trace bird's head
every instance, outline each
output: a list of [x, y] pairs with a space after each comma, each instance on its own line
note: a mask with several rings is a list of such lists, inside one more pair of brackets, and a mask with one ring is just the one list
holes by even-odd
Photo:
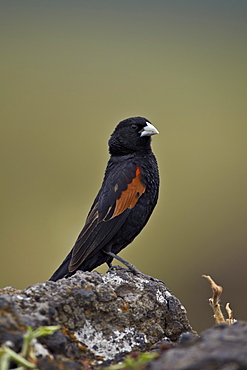
[[109, 143], [109, 150], [110, 154], [115, 155], [123, 155], [130, 154], [135, 152], [144, 151], [150, 151], [151, 136], [159, 133], [157, 129], [145, 118], [141, 117], [131, 117], [120, 122], [116, 127], [110, 138]]

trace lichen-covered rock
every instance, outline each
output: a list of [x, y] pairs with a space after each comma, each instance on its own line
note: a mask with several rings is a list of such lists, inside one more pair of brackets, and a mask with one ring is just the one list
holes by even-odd
[[49, 369], [49, 363], [54, 367], [63, 361], [74, 361], [77, 367], [85, 362], [93, 368], [102, 368], [113, 361], [119, 361], [126, 353], [136, 350], [144, 351], [149, 350], [154, 343], [166, 338], [176, 341], [183, 332], [188, 332], [192, 330], [186, 316], [185, 310], [177, 298], [173, 296], [164, 283], [150, 279], [141, 275], [135, 275], [123, 268], [111, 270], [104, 275], [96, 272], [83, 272], [79, 271], [69, 279], [62, 279], [56, 282], [50, 281], [32, 286], [22, 291], [17, 291], [10, 287], [2, 290], [0, 297], [0, 344], [11, 340], [13, 349], [18, 352], [21, 347], [23, 334], [27, 324], [35, 328], [45, 325], [60, 325], [62, 329], [52, 335], [40, 338], [39, 342], [48, 352], [51, 356], [44, 356], [44, 352], [40, 354], [39, 367]]

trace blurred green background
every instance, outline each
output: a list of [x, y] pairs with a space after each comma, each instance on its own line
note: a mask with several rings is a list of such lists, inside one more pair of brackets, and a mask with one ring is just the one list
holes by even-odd
[[[100, 186], [108, 156], [107, 141], [116, 124], [122, 119], [135, 115], [146, 116], [161, 133], [153, 138], [153, 149], [159, 162], [161, 185], [159, 202], [149, 223], [138, 238], [120, 254], [145, 273], [162, 279], [187, 309], [189, 319], [195, 330], [200, 331], [214, 324], [208, 301], [211, 294], [208, 282], [200, 276], [208, 273], [223, 287], [222, 304], [230, 302], [236, 318], [247, 319], [246, 219], [247, 201], [246, 145], [247, 81], [246, 65], [247, 61], [247, 1], [176, 0], [106, 1], [7, 0], [0, 3], [1, 85], [1, 235], [0, 285], [22, 288], [48, 279], [69, 251], [81, 229], [92, 202]], [[98, 271], [105, 272], [107, 266], [102, 266]]]

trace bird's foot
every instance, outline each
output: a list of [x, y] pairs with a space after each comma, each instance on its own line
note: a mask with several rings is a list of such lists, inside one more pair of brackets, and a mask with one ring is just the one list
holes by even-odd
[[[132, 264], [125, 260], [119, 256], [114, 254], [115, 253], [105, 251], [105, 253], [112, 257], [113, 258], [117, 259], [117, 260], [125, 265], [132, 273], [136, 275], [140, 275], [144, 278], [146, 278], [156, 282], [161, 282], [164, 284], [161, 280], [154, 278], [151, 276], [145, 274], [140, 271]], [[113, 269], [118, 269], [123, 267], [119, 266], [112, 266], [110, 263], [109, 270], [107, 271], [111, 271]]]
[[110, 265], [108, 270], [106, 271], [109, 272], [117, 270], [126, 270], [126, 268], [122, 266], [118, 265]]

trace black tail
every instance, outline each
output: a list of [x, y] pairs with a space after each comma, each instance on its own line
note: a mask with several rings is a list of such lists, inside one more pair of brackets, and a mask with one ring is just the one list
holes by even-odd
[[72, 253], [72, 250], [67, 256], [60, 266], [58, 268], [54, 273], [49, 280], [52, 281], [56, 281], [62, 278], [67, 277], [66, 275], [70, 275], [69, 272], [68, 268]]

